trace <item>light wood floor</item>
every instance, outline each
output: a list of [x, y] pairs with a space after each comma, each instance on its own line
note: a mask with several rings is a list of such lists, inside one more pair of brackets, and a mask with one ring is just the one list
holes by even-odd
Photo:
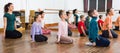
[[[74, 39], [74, 43], [72, 44], [55, 44], [57, 31], [51, 31], [53, 32], [49, 35], [45, 35], [49, 38], [47, 42], [32, 42], [30, 36], [30, 30], [27, 30], [22, 32], [23, 33], [23, 37], [19, 39], [8, 39], [2, 40], [2, 34], [3, 34], [1, 31], [0, 36], [0, 53], [120, 53], [120, 37], [119, 35], [119, 38], [115, 39], [110, 39], [111, 43], [109, 47], [94, 47], [86, 46], [85, 43], [86, 42], [88, 41], [86, 37], [79, 37], [79, 33], [76, 31], [72, 31], [74, 32], [72, 38]], [[118, 31], [116, 32], [120, 35], [120, 30], [118, 33]]]

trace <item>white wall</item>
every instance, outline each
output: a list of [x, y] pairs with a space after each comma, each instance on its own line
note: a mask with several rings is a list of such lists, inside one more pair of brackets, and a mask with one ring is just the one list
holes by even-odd
[[66, 7], [65, 5], [66, 9], [66, 10], [70, 10], [77, 9], [81, 11], [83, 11], [84, 10], [83, 3], [84, 5], [83, 1], [85, 0], [66, 0]]
[[[120, 10], [120, 5], [119, 7], [120, 1], [120, 0], [113, 0], [113, 3], [112, 8], [114, 8], [116, 10]], [[119, 14], [118, 15], [119, 11], [115, 11], [115, 14], [112, 20], [115, 21], [117, 18]]]
[[[30, 10], [36, 10], [36, 12], [39, 8], [44, 9], [48, 8], [51, 9], [64, 9], [65, 8], [64, 5], [65, 7], [64, 0], [53, 0], [55, 1], [47, 0], [27, 0], [27, 4], [26, 15], [26, 22], [29, 22], [29, 16]], [[51, 23], [58, 22], [59, 18], [57, 15], [58, 14], [46, 14], [45, 17], [45, 22], [47, 23]], [[34, 5], [33, 6], [33, 4], [34, 4]]]
[[[83, 2], [85, 0], [0, 0], [0, 28], [4, 27], [3, 26], [3, 16], [4, 12], [3, 14], [3, 8], [6, 3], [11, 2], [14, 4], [15, 9], [13, 10], [18, 10], [25, 9], [26, 13], [24, 14], [26, 14], [25, 17], [26, 15], [25, 21], [28, 22], [29, 22], [29, 11], [32, 10], [36, 10], [37, 12], [38, 8], [44, 9], [48, 8], [55, 9], [61, 9], [68, 10], [72, 10], [76, 8], [81, 11], [85, 10], [84, 9]], [[59, 22], [60, 18], [59, 18], [58, 14], [46, 14], [45, 16], [45, 20], [47, 24], [50, 23], [54, 23]], [[114, 9], [115, 9], [119, 10], [120, 8], [118, 4], [120, 3], [120, 0], [113, 0], [113, 5], [112, 5]], [[113, 19], [113, 21], [117, 19], [115, 18], [119, 15], [117, 14], [116, 14]], [[117, 11], [116, 13], [118, 13]]]
[[14, 10], [18, 10], [25, 9], [25, 5], [24, 7], [25, 3], [26, 5], [25, 0], [0, 0], [0, 28], [4, 27], [3, 26], [3, 19], [4, 9], [3, 9], [5, 4], [9, 3], [9, 2], [13, 3], [15, 8], [14, 9]]

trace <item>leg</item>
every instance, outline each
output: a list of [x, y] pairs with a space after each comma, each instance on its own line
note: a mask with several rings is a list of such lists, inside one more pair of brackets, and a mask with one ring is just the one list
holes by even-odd
[[106, 38], [99, 36], [100, 37], [96, 38], [96, 43], [95, 41], [96, 45], [96, 46], [103, 47], [108, 47], [110, 45], [110, 41]]
[[47, 41], [48, 38], [42, 35], [35, 35], [35, 40], [36, 42], [40, 42]]
[[67, 44], [69, 44], [73, 43], [73, 39], [72, 39], [69, 37], [61, 36], [60, 41], [60, 43]]
[[16, 30], [13, 31], [16, 32], [17, 38], [21, 38], [22, 37], [22, 33]]
[[112, 34], [113, 38], [117, 38], [118, 36], [119, 35], [112, 30], [110, 30]]
[[102, 35], [102, 37], [109, 38], [109, 34], [108, 30], [103, 30], [102, 33], [101, 37]]
[[80, 37], [84, 37], [86, 36], [82, 33], [81, 35], [80, 33]]
[[113, 30], [119, 30], [119, 26], [115, 26], [115, 29]]
[[48, 39], [46, 36], [42, 35], [42, 36], [44, 39], [44, 41], [47, 41]]
[[68, 28], [68, 36], [72, 36], [72, 30], [71, 32], [70, 28]]
[[88, 31], [86, 29], [85, 31], [86, 35], [88, 35]]
[[11, 39], [21, 38], [22, 36], [22, 35], [19, 31], [13, 30], [15, 31], [6, 31], [6, 37], [4, 38], [13, 38]]

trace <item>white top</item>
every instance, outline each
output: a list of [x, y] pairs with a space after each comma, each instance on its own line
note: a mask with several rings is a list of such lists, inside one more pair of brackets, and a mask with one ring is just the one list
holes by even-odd
[[68, 36], [68, 23], [65, 21], [60, 21], [58, 25], [58, 36]]

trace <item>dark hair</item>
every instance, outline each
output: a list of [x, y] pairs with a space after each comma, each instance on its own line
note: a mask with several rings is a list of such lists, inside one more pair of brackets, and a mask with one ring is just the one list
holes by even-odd
[[73, 14], [75, 14], [77, 10], [78, 9], [74, 9], [73, 12]]
[[63, 14], [64, 10], [59, 10], [59, 17]]
[[88, 11], [88, 15], [91, 17], [93, 17], [93, 15], [92, 15], [95, 9], [92, 9]]
[[68, 11], [67, 10], [66, 15], [69, 16], [70, 12]]
[[13, 3], [9, 3], [4, 6], [4, 11], [5, 13], [8, 12], [9, 9], [7, 8], [9, 7], [11, 7], [9, 6]]
[[84, 18], [84, 15], [82, 15], [81, 14], [80, 19]]
[[41, 16], [44, 12], [45, 11], [40, 11], [39, 13]]
[[104, 16], [101, 15], [99, 15], [99, 19], [100, 19]]

